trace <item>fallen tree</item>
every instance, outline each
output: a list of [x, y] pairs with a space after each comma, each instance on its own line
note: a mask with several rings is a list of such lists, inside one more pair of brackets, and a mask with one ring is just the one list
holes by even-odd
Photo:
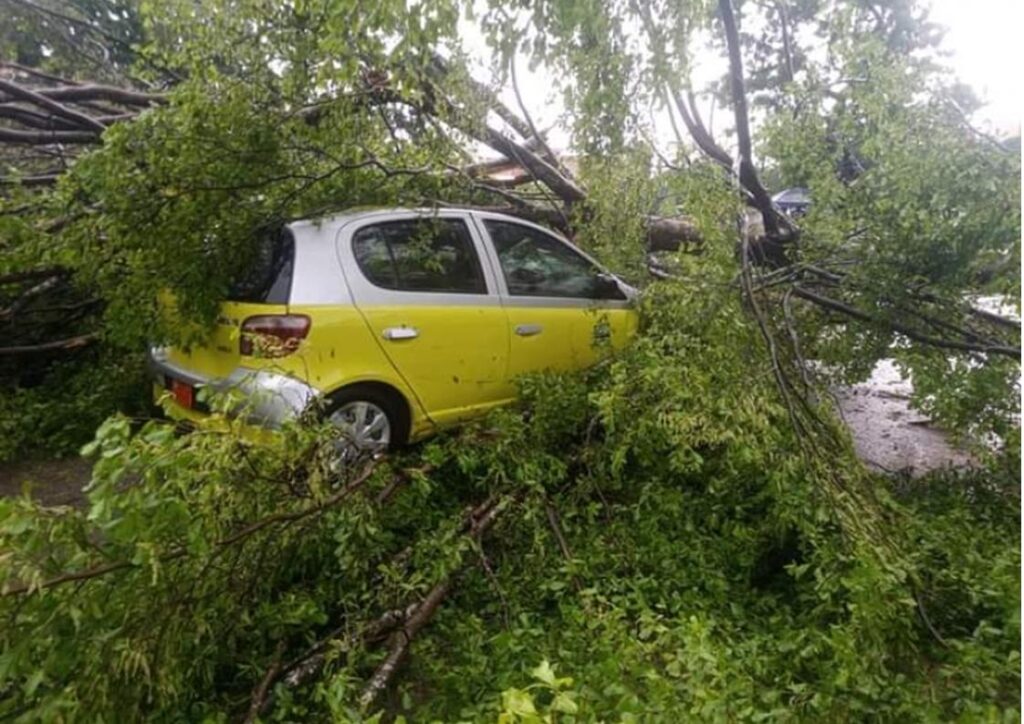
[[[978, 302], [990, 295], [1019, 310], [1019, 157], [977, 136], [949, 106], [948, 88], [908, 51], [904, 14], [857, 3], [821, 3], [834, 24], [818, 28], [815, 12], [775, 2], [766, 32], [780, 39], [778, 68], [767, 62], [728, 1], [705, 9], [671, 2], [610, 4], [517, 16], [495, 2], [478, 20], [494, 51], [496, 83], [475, 79], [452, 31], [452, 5], [385, 3], [355, 31], [356, 4], [229, 8], [218, 2], [129, 7], [124, 16], [20, 0], [0, 0], [24, 26], [38, 63], [5, 65], [0, 93], [4, 254], [0, 275], [3, 456], [52, 429], [67, 449], [132, 390], [146, 390], [140, 352], [148, 342], [198, 340], [259, 234], [274, 225], [359, 204], [492, 207], [551, 224], [641, 285], [642, 334], [628, 351], [584, 376], [523, 380], [527, 419], [516, 410], [343, 481], [323, 461], [326, 431], [287, 428], [277, 446], [254, 448], [216, 426], [182, 438], [156, 422], [135, 433], [123, 417], [100, 428], [88, 511], [43, 509], [26, 500], [0, 502], [4, 628], [0, 715], [191, 716], [361, 719], [381, 713], [447, 720], [579, 713], [582, 718], [669, 718], [983, 716], [1017, 708], [1019, 441], [1019, 322]], [[916, 403], [964, 439], [997, 443], [978, 450], [986, 471], [932, 480], [909, 492], [860, 468], [828, 402], [830, 383], [863, 379], [882, 358], [893, 358], [915, 382]], [[578, 155], [575, 174], [538, 130], [514, 71], [523, 54], [557, 71]], [[688, 55], [699, 30], [711, 31], [726, 54], [735, 144], [720, 142], [698, 110], [705, 93], [688, 82]], [[772, 205], [765, 178], [812, 189], [810, 213], [795, 220]], [[643, 116], [654, 105], [682, 128], [669, 151]], [[809, 32], [847, 40], [819, 64], [798, 44]], [[175, 293], [181, 318], [159, 314], [157, 289]], [[752, 124], [751, 82], [771, 112]], [[579, 685], [540, 665], [528, 690], [527, 669], [551, 659]], [[512, 86], [518, 109], [503, 101], [500, 80]]]

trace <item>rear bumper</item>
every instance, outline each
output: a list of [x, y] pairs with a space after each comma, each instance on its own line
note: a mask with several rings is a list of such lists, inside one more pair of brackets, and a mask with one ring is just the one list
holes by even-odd
[[230, 392], [240, 400], [231, 411], [237, 415], [243, 415], [247, 423], [265, 427], [276, 427], [286, 420], [296, 418], [320, 395], [317, 389], [293, 377], [268, 371], [239, 367], [225, 378], [212, 378], [169, 361], [165, 349], [153, 347], [149, 354], [149, 366], [154, 377], [161, 387], [167, 375], [197, 387], [206, 387], [219, 392]]

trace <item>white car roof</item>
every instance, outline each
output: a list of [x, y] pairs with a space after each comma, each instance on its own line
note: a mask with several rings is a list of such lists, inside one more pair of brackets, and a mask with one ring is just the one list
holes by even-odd
[[296, 221], [289, 223], [288, 227], [294, 230], [307, 229], [314, 227], [318, 229], [329, 228], [338, 228], [353, 220], [380, 215], [384, 216], [394, 214], [413, 214], [427, 216], [449, 212], [455, 212], [463, 214], [499, 216], [518, 221], [525, 221], [509, 216], [488, 212], [484, 212], [477, 209], [457, 207], [453, 206], [437, 208], [373, 207], [357, 208], [329, 215]]

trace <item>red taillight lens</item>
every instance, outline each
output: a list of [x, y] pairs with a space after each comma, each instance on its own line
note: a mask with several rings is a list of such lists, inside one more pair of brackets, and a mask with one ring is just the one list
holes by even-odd
[[242, 324], [239, 350], [241, 355], [264, 357], [285, 357], [297, 349], [301, 340], [307, 336], [311, 325], [309, 317], [302, 315], [260, 315], [247, 318]]

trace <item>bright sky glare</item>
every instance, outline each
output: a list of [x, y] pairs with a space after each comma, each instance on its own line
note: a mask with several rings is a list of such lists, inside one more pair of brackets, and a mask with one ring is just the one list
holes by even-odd
[[972, 87], [988, 105], [976, 114], [975, 121], [988, 126], [999, 135], [1012, 135], [1020, 132], [1022, 112], [1021, 102], [1022, 92], [1021, 69], [1024, 63], [1021, 53], [1024, 3], [1019, 0], [932, 0], [932, 21], [947, 27], [948, 31], [943, 44], [951, 53], [948, 62], [957, 76]]

